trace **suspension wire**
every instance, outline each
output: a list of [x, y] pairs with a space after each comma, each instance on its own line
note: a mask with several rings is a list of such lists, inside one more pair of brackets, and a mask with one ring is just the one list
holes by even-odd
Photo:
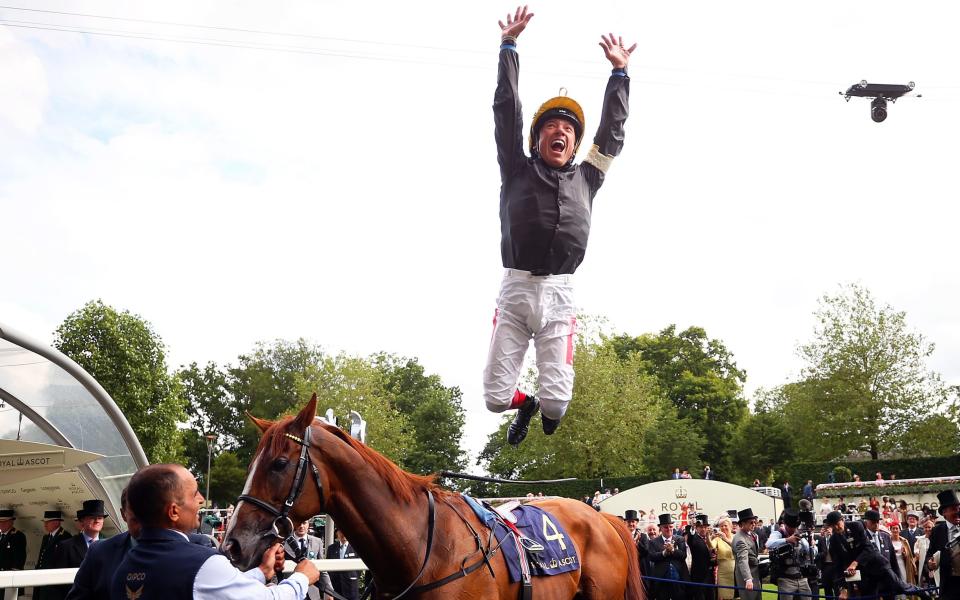
[[[117, 21], [240, 33], [289, 37], [380, 46], [450, 52], [485, 56], [490, 53], [485, 50], [379, 41], [327, 36], [317, 34], [201, 24], [88, 13], [42, 9], [8, 5], [0, 5], [0, 9], [46, 14]], [[730, 77], [767, 80], [808, 85], [836, 85], [836, 82], [826, 81], [792, 79], [783, 77], [742, 73], [723, 73], [719, 75]], [[653, 65], [636, 65], [633, 67], [653, 70], [694, 73], [703, 71], [680, 67], [660, 67]], [[565, 58], [562, 60], [566, 64], [573, 62], [597, 66], [605, 66], [602, 61], [589, 59]], [[62, 26], [45, 23], [29, 23], [36, 26], [63, 27], [81, 27], [69, 25]], [[119, 32], [134, 35], [150, 36], [151, 34]], [[242, 48], [242, 42], [231, 42]], [[99, 34], [85, 31], [76, 31], [80, 33]], [[531, 58], [536, 58], [537, 54], [530, 54]], [[214, 40], [224, 45], [228, 43]], [[273, 49], [273, 44], [265, 49]], [[251, 44], [251, 48], [260, 48]], [[143, 39], [155, 39], [151, 37]]]
[[[51, 23], [0, 18], [0, 26], [15, 28], [83, 34], [89, 35], [216, 47], [254, 50], [374, 61], [488, 70], [489, 66], [457, 62], [443, 62], [420, 57], [405, 57], [289, 44], [182, 36]], [[468, 49], [333, 37], [315, 34], [208, 25], [87, 13], [30, 8], [10, 5], [0, 5], [0, 9], [66, 16], [230, 32], [310, 39], [388, 47], [460, 53], [484, 56], [490, 53], [485, 50]], [[836, 82], [794, 79], [774, 76], [739, 73], [711, 73], [718, 76], [808, 85], [836, 86]], [[764, 89], [752, 89], [741, 86], [720, 84], [711, 86], [714, 90], [725, 90], [751, 94], [801, 96], [809, 98], [825, 98], [822, 94]], [[606, 79], [606, 74], [560, 72], [528, 69], [529, 73], [597, 80]], [[695, 87], [700, 83], [641, 79], [634, 77], [639, 84], [684, 88]], [[677, 67], [659, 67], [652, 65], [638, 65], [633, 69], [642, 70], [697, 73], [696, 69]], [[573, 62], [594, 66], [604, 65], [601, 61], [570, 58], [562, 61], [567, 64]], [[929, 89], [960, 89], [960, 86], [929, 86]]]

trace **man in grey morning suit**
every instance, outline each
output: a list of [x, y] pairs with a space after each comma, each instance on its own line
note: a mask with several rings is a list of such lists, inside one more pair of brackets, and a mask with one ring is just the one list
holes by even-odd
[[739, 590], [740, 600], [760, 600], [762, 587], [759, 571], [759, 563], [758, 559], [759, 549], [758, 541], [754, 531], [757, 521], [751, 508], [738, 511], [739, 530], [733, 539], [733, 548], [735, 559], [734, 577], [736, 586], [743, 589]]

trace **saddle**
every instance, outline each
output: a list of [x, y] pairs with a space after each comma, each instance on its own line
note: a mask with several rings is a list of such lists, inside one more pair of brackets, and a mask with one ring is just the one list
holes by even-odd
[[[495, 508], [464, 495], [465, 500], [478, 517], [490, 529], [500, 542], [511, 580], [521, 583], [520, 600], [533, 600], [532, 580], [534, 575], [541, 576], [552, 575], [579, 569], [579, 562], [573, 545], [567, 547], [563, 541], [568, 538], [563, 528], [555, 523], [553, 517], [541, 509], [514, 501]], [[548, 526], [553, 531], [553, 535], [547, 535]], [[539, 535], [542, 539], [533, 539]]]

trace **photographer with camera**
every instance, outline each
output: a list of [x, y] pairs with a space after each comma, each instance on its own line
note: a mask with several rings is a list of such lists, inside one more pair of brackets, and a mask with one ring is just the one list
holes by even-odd
[[781, 526], [772, 532], [766, 544], [771, 559], [771, 582], [777, 585], [780, 598], [798, 593], [811, 595], [808, 578], [816, 575], [816, 567], [814, 562], [816, 555], [816, 547], [811, 545], [809, 538], [813, 519], [812, 511], [804, 511], [804, 520], [796, 510], [787, 508], [781, 515]]

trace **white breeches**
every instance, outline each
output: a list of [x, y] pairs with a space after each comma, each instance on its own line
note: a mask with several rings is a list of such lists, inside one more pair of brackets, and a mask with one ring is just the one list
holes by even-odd
[[495, 313], [489, 353], [483, 377], [485, 402], [490, 411], [502, 412], [510, 408], [530, 339], [533, 338], [539, 377], [537, 394], [541, 404], [541, 412], [549, 418], [558, 419], [564, 415], [572, 396], [574, 377], [573, 363], [576, 321], [571, 275], [534, 276], [525, 271], [507, 269], [503, 279]]

